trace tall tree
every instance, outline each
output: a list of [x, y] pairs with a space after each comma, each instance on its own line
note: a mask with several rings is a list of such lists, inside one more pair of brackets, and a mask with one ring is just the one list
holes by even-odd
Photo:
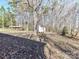
[[4, 19], [5, 15], [4, 17], [5, 12], [5, 8], [2, 6], [1, 5], [0, 11], [2, 18], [2, 26], [4, 29]]

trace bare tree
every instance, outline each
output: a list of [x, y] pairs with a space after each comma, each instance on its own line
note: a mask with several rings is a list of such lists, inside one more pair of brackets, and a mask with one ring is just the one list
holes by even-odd
[[[74, 1], [69, 4], [65, 3], [65, 0], [61, 1], [63, 0], [48, 0], [46, 3], [44, 0], [19, 0], [15, 3], [18, 3], [15, 5], [17, 5], [16, 9], [19, 16], [21, 14], [22, 21], [24, 22], [26, 22], [24, 21], [28, 19], [29, 21], [27, 22], [31, 22], [32, 19], [34, 22], [34, 31], [37, 32], [37, 28], [39, 24], [39, 22], [42, 22], [40, 24], [45, 23], [43, 25], [47, 26], [47, 25], [51, 28], [53, 29], [51, 30], [55, 30], [57, 32], [61, 32], [63, 29], [65, 25], [67, 27], [69, 32], [71, 32], [71, 29], [75, 29], [75, 26], [79, 27], [75, 24], [79, 23], [77, 21], [79, 20], [76, 20], [77, 16], [76, 18], [77, 12], [78, 10], [79, 12], [79, 9], [77, 3], [75, 2]], [[45, 4], [43, 3], [45, 2]], [[43, 21], [44, 20], [46, 21]]]

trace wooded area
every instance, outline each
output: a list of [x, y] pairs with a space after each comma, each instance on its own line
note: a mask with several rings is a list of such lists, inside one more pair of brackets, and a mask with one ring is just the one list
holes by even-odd
[[[58, 0], [45, 0], [47, 1], [43, 0], [33, 0], [35, 1], [31, 0], [8, 0], [9, 4], [9, 5], [12, 7], [7, 9], [9, 10], [5, 12], [5, 10], [2, 6], [1, 9], [3, 11], [1, 11], [4, 15], [0, 17], [1, 18], [1, 22], [0, 23], [1, 23], [1, 27], [2, 27], [6, 26], [5, 27], [9, 26], [13, 25], [12, 26], [16, 25], [17, 26], [22, 26], [25, 31], [26, 28], [29, 32], [30, 30], [33, 31], [37, 32], [37, 29], [39, 25], [45, 27], [47, 32], [55, 32], [59, 33], [63, 32], [63, 31], [65, 28], [68, 33], [73, 35], [72, 32], [78, 32], [79, 26], [79, 19], [78, 21], [79, 17], [79, 6], [78, 8], [79, 4], [74, 0], [72, 1], [68, 0], [71, 2], [69, 4], [68, 1]], [[7, 16], [6, 20], [3, 21], [2, 19], [3, 19]], [[11, 9], [11, 13], [10, 11]]]

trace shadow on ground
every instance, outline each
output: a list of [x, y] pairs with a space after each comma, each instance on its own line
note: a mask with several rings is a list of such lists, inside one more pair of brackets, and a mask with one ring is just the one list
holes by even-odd
[[44, 53], [44, 45], [46, 44], [39, 42], [38, 42], [28, 39], [23, 38], [10, 35], [6, 34], [0, 33], [0, 59], [46, 59]]
[[[74, 46], [72, 44], [69, 44], [68, 42], [64, 42], [64, 41], [56, 41], [51, 39], [51, 38], [47, 37], [47, 41], [50, 44], [50, 46], [52, 46], [53, 47], [52, 43], [53, 43], [56, 48], [70, 57], [71, 59], [79, 59], [79, 48], [76, 47], [76, 46]], [[51, 42], [53, 42], [51, 43]], [[49, 39], [49, 40], [48, 39]], [[74, 43], [73, 43], [74, 44]], [[50, 52], [51, 52], [51, 51]]]

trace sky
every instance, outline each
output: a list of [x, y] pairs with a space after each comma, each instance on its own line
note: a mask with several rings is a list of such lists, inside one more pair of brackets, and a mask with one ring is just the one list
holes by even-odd
[[0, 0], [0, 6], [4, 6], [6, 8], [11, 7], [8, 5], [8, 1], [6, 0]]

